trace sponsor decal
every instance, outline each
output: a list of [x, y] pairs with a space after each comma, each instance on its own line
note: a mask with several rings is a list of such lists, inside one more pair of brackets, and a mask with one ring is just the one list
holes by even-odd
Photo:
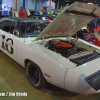
[[[15, 53], [14, 52], [13, 45], [13, 40], [10, 38], [9, 38], [5, 40], [5, 35], [2, 35], [2, 46], [1, 47], [5, 50], [6, 50], [11, 54]], [[10, 40], [11, 43], [9, 43]], [[9, 49], [9, 47], [10, 47], [10, 48]]]

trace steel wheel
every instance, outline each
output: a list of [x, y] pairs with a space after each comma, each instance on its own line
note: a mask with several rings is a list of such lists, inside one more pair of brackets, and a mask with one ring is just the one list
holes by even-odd
[[45, 79], [44, 78], [41, 70], [37, 65], [30, 61], [29, 61], [26, 66], [27, 75], [28, 79], [32, 86], [34, 86], [36, 88], [41, 88], [45, 87], [46, 83]]

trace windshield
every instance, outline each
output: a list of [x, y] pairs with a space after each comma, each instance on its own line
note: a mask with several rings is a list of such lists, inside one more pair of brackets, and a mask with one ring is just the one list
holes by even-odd
[[21, 22], [20, 25], [20, 37], [37, 37], [41, 32], [50, 22], [38, 23], [40, 22]]

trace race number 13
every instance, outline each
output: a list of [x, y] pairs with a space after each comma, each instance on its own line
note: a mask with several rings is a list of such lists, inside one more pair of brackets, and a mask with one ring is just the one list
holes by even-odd
[[[14, 51], [12, 47], [13, 45], [13, 40], [10, 38], [6, 39], [6, 42], [4, 42], [5, 40], [5, 35], [2, 35], [2, 46], [1, 47], [6, 50], [11, 54], [13, 54]], [[11, 41], [11, 43], [7, 43], [10, 41]], [[7, 47], [10, 46], [10, 48]]]

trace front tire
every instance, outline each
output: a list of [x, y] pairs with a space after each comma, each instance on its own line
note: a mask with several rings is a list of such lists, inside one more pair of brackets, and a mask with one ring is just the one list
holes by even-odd
[[46, 86], [46, 81], [43, 76], [41, 69], [35, 64], [33, 62], [29, 61], [26, 65], [26, 70], [28, 79], [32, 86], [38, 89], [42, 88]]

